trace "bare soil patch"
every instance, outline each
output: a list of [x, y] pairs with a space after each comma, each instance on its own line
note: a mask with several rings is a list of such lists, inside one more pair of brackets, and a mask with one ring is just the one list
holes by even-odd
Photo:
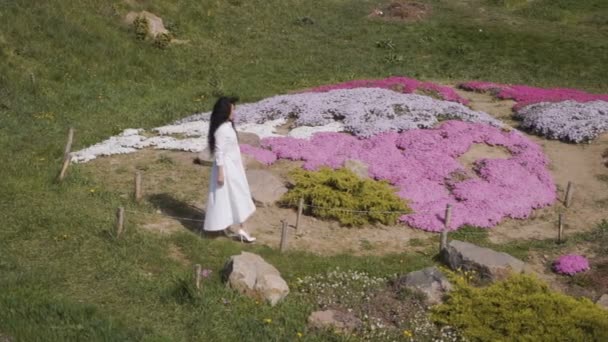
[[422, 20], [431, 14], [432, 8], [430, 4], [423, 3], [415, 1], [399, 0], [401, 1], [392, 1], [389, 3], [373, 10], [367, 17], [374, 18], [379, 18], [384, 20], [412, 22]]

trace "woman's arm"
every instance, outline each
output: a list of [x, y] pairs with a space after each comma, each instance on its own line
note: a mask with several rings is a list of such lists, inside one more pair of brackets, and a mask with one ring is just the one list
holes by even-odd
[[218, 168], [217, 177], [217, 182], [221, 187], [224, 183], [224, 170], [225, 150], [227, 138], [221, 127], [216, 130], [215, 135], [216, 141], [214, 155], [216, 164]]

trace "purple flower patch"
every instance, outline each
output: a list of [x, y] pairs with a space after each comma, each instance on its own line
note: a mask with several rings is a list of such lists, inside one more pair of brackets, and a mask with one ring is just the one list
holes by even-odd
[[590, 268], [588, 260], [583, 256], [574, 254], [570, 254], [559, 257], [553, 264], [554, 271], [558, 273], [567, 275], [571, 275], [588, 270]]
[[414, 93], [415, 91], [432, 92], [437, 94], [444, 100], [456, 102], [463, 104], [467, 104], [468, 100], [461, 97], [451, 88], [446, 86], [442, 86], [431, 82], [424, 82], [409, 78], [396, 76], [383, 79], [357, 80], [330, 85], [325, 85], [311, 89], [312, 92], [323, 92], [340, 89], [367, 88], [380, 88], [389, 89], [405, 93]]
[[[467, 123], [459, 121], [446, 121], [436, 129], [406, 131], [401, 133], [385, 132], [365, 139], [342, 133], [316, 133], [310, 140], [276, 137], [263, 139], [261, 144], [279, 159], [302, 160], [304, 169], [315, 170], [323, 166], [340, 169], [349, 158], [359, 160], [367, 164], [369, 176], [379, 180], [385, 180], [394, 185], [399, 196], [410, 201], [410, 205], [415, 212], [401, 217], [402, 221], [414, 227], [429, 231], [441, 231], [444, 226], [442, 219], [447, 203], [454, 207], [450, 229], [456, 229], [464, 224], [482, 227], [492, 227], [506, 217], [525, 219], [533, 210], [552, 204], [556, 197], [556, 189], [552, 178], [547, 169], [548, 160], [539, 146], [517, 131], [506, 132], [488, 125]], [[513, 155], [507, 159], [481, 159], [475, 163], [475, 174], [455, 182], [453, 175], [467, 172], [457, 159], [474, 144], [487, 144], [493, 146], [503, 146]]]

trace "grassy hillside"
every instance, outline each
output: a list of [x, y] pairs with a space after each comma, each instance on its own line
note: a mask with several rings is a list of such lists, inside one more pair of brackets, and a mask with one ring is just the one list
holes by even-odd
[[[64, 185], [54, 184], [68, 126], [77, 128], [74, 150], [87, 146], [128, 127], [153, 127], [210, 107], [216, 93], [236, 94], [249, 101], [296, 89], [352, 79], [399, 75], [450, 82], [475, 79], [542, 86], [572, 87], [608, 93], [608, 8], [602, 0], [518, 1], [513, 0], [425, 1], [434, 6], [431, 17], [416, 23], [384, 22], [365, 18], [378, 1], [356, 0], [229, 0], [225, 1], [95, 0], [62, 1], [0, 0], [0, 160], [0, 332], [24, 341], [88, 340], [291, 340], [304, 326], [310, 303], [293, 300], [272, 309], [238, 297], [222, 286], [216, 273], [207, 284], [200, 298], [182, 300], [180, 280], [189, 276], [190, 267], [168, 258], [169, 245], [178, 245], [189, 261], [215, 269], [243, 247], [223, 240], [204, 240], [188, 233], [164, 236], [149, 235], [129, 226], [125, 240], [114, 242], [110, 236], [114, 207], [134, 205], [101, 186], [82, 168], [74, 167]], [[262, 255], [281, 269], [288, 281], [338, 265], [379, 275], [406, 272], [431, 262], [429, 257], [409, 254], [366, 258], [347, 256], [324, 258], [294, 252], [284, 257], [265, 247], [246, 247]], [[128, 11], [145, 9], [162, 17], [178, 39], [190, 42], [163, 50], [136, 39], [133, 31], [121, 22]], [[377, 48], [377, 41], [393, 41], [394, 50]], [[311, 340], [328, 340], [328, 336], [304, 335]], [[272, 318], [275, 324], [263, 324], [264, 318]], [[310, 25], [302, 17], [313, 19]]]

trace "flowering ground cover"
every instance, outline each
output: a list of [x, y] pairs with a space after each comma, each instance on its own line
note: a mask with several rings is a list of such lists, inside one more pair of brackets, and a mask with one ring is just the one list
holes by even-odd
[[[315, 170], [324, 166], [336, 169], [342, 167], [347, 159], [357, 159], [369, 165], [369, 175], [375, 179], [386, 180], [397, 187], [399, 196], [409, 200], [414, 213], [402, 216], [400, 220], [414, 227], [429, 231], [441, 231], [444, 226], [442, 219], [446, 204], [452, 204], [454, 209], [450, 229], [454, 230], [463, 225], [471, 225], [481, 227], [492, 227], [506, 217], [517, 218], [527, 218], [533, 210], [553, 203], [556, 197], [556, 189], [547, 167], [548, 161], [541, 148], [517, 131], [505, 132], [492, 126], [448, 120], [435, 129], [406, 131], [401, 133], [387, 132], [364, 139], [341, 133], [318, 133], [309, 140], [281, 137], [262, 139], [262, 146], [276, 155], [277, 159], [304, 160], [304, 169]], [[494, 146], [504, 146], [513, 156], [507, 159], [483, 159], [476, 162], [474, 175], [469, 173], [457, 159], [475, 143], [483, 143]], [[256, 158], [267, 152], [257, 149], [251, 154]]]
[[573, 254], [568, 254], [560, 257], [554, 262], [553, 267], [556, 272], [562, 274], [569, 275], [573, 275], [590, 269], [589, 262], [584, 256]]
[[[262, 138], [278, 136], [276, 129], [291, 119], [294, 126], [287, 135], [299, 138], [309, 138], [317, 132], [335, 132], [346, 131], [358, 136], [369, 137], [379, 133], [433, 127], [443, 119], [459, 119], [464, 121], [485, 123], [499, 127], [503, 124], [486, 113], [473, 110], [459, 103], [434, 99], [427, 96], [400, 93], [386, 89], [374, 88], [355, 88], [274, 96], [254, 103], [243, 104], [236, 107], [237, 130], [254, 133]], [[165, 126], [155, 128], [148, 132], [142, 130], [129, 129], [117, 136], [75, 153], [72, 160], [76, 162], [84, 162], [94, 159], [98, 156], [134, 152], [142, 148], [149, 147], [164, 149], [199, 151], [205, 148], [205, 142], [208, 128], [209, 112], [194, 115]], [[185, 140], [174, 135], [183, 135]]]
[[551, 139], [556, 139], [578, 143], [590, 141], [608, 130], [608, 101], [593, 101], [582, 103], [570, 100], [561, 102], [533, 104], [522, 108], [515, 113], [515, 117], [522, 120], [521, 125], [524, 128]]
[[330, 85], [326, 85], [310, 89], [313, 92], [323, 92], [340, 89], [367, 88], [383, 88], [409, 94], [414, 93], [417, 91], [431, 93], [435, 94], [444, 100], [457, 102], [463, 104], [467, 104], [468, 100], [460, 96], [450, 87], [440, 85], [430, 82], [425, 82], [405, 77], [396, 76], [380, 79], [368, 79], [356, 80]]
[[511, 99], [517, 102], [514, 108], [516, 110], [532, 104], [547, 102], [559, 102], [569, 100], [580, 102], [587, 102], [601, 100], [608, 101], [608, 94], [594, 94], [575, 89], [565, 88], [552, 88], [548, 89], [528, 86], [524, 85], [508, 85], [489, 82], [472, 81], [463, 83], [459, 85], [460, 88], [471, 91], [492, 92], [498, 99]]
[[515, 117], [522, 120], [522, 127], [551, 139], [557, 139], [577, 143], [589, 141], [608, 130], [608, 94], [593, 94], [574, 89], [561, 88], [547, 89], [518, 85], [506, 85], [487, 82], [476, 82], [461, 83], [460, 88], [474, 91], [491, 92], [499, 99], [514, 99], [518, 103], [514, 106]]

